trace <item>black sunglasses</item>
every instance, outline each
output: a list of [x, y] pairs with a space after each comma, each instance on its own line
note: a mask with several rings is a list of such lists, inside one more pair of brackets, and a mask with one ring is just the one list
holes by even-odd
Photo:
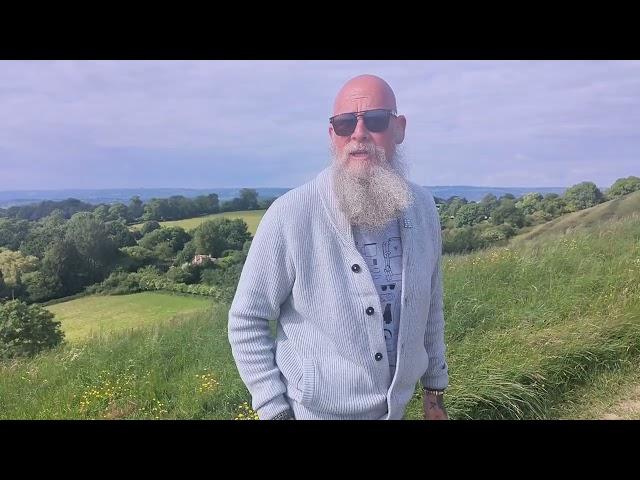
[[370, 132], [377, 133], [385, 131], [388, 127], [391, 116], [397, 117], [393, 110], [379, 109], [375, 109], [362, 112], [354, 112], [341, 114], [331, 117], [329, 120], [333, 127], [335, 133], [339, 136], [349, 136], [354, 132], [357, 125], [357, 121], [358, 117], [362, 116], [366, 127]]

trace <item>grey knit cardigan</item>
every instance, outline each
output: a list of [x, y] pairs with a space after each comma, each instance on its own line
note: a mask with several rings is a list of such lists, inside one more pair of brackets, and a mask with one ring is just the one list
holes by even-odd
[[[410, 182], [415, 201], [403, 214], [401, 224], [403, 259], [401, 312], [396, 374], [392, 380], [386, 354], [381, 303], [366, 262], [355, 247], [351, 226], [338, 207], [333, 191], [330, 167], [326, 167], [315, 178], [277, 198], [263, 216], [249, 250], [228, 316], [228, 338], [239, 373], [252, 397], [252, 405], [260, 419], [270, 419], [290, 408], [297, 419], [401, 419], [418, 383], [429, 388], [442, 389], [448, 386], [448, 367], [445, 357], [444, 326], [441, 267], [441, 235], [439, 217], [433, 198], [424, 188]], [[276, 337], [271, 336], [269, 320], [276, 320]]]

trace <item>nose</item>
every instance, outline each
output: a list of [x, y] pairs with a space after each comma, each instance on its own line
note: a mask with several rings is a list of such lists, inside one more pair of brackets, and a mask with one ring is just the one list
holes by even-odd
[[351, 136], [351, 139], [356, 142], [361, 143], [369, 139], [370, 137], [370, 133], [366, 127], [364, 122], [364, 118], [359, 114], [357, 117], [357, 122], [356, 127], [354, 131]]

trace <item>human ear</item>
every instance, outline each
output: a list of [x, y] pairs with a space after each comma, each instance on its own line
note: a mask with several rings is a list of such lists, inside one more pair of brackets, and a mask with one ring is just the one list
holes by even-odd
[[406, 118], [402, 115], [401, 115], [396, 118], [396, 121], [394, 127], [394, 140], [396, 144], [400, 144], [403, 142], [405, 135], [406, 122]]

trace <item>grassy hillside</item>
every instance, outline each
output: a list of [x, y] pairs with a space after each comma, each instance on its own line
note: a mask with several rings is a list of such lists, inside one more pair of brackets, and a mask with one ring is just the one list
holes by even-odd
[[[188, 231], [195, 228], [203, 222], [209, 220], [220, 217], [235, 219], [238, 218], [242, 218], [247, 223], [249, 231], [253, 234], [255, 234], [258, 225], [263, 215], [266, 210], [251, 210], [247, 211], [227, 212], [205, 216], [173, 221], [159, 222], [163, 226], [179, 226]], [[141, 229], [142, 223], [130, 226], [133, 229]]]
[[[584, 392], [584, 387], [606, 372], [613, 372], [637, 362], [640, 348], [640, 215], [636, 213], [624, 219], [605, 221], [597, 226], [585, 227], [546, 242], [525, 243], [463, 256], [448, 257], [445, 261], [446, 336], [450, 360], [451, 385], [449, 398], [450, 412], [454, 418], [560, 418], [566, 410], [566, 405]], [[415, 398], [407, 416], [418, 419], [420, 402]]]
[[47, 307], [62, 324], [68, 342], [75, 342], [97, 334], [143, 327], [174, 317], [179, 313], [184, 314], [205, 309], [211, 304], [211, 300], [200, 297], [183, 296], [154, 292], [145, 292], [130, 295], [114, 296], [89, 296]]
[[[601, 205], [599, 221], [587, 220], [582, 227], [550, 229], [531, 240], [467, 255], [447, 256], [444, 260], [446, 337], [450, 370], [450, 386], [446, 400], [450, 415], [454, 419], [529, 418], [602, 418], [609, 414], [634, 418], [630, 410], [640, 399], [637, 387], [640, 347], [640, 211], [627, 202], [639, 197], [631, 195], [613, 204]], [[244, 412], [250, 397], [239, 378], [227, 343], [227, 307], [220, 305], [207, 311], [183, 316], [182, 321], [90, 338], [85, 342], [69, 344], [34, 359], [0, 363], [0, 418], [234, 418]], [[417, 389], [404, 418], [421, 419], [421, 393]], [[616, 215], [606, 215], [616, 204]]]
[[604, 221], [625, 218], [636, 212], [640, 212], [640, 191], [638, 191], [593, 207], [559, 217], [536, 227], [526, 233], [517, 236], [511, 241], [516, 243], [525, 242], [529, 242], [540, 237], [546, 238], [556, 235], [561, 235], [576, 229], [581, 229], [598, 228]]

